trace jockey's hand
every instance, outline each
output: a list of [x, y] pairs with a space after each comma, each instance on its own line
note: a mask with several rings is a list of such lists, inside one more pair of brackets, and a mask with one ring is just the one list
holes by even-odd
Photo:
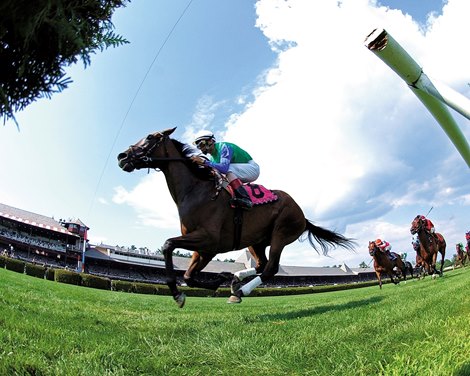
[[204, 165], [206, 160], [206, 159], [203, 158], [199, 156], [193, 156], [190, 158], [192, 162], [197, 164], [200, 165]]

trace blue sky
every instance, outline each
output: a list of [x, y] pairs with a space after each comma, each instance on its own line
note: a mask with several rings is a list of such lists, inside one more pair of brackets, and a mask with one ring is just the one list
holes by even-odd
[[[345, 263], [352, 267], [370, 261], [366, 242], [380, 237], [389, 241], [396, 252], [407, 252], [413, 258], [409, 225], [416, 214], [425, 214], [432, 208], [430, 217], [447, 240], [449, 259], [470, 227], [470, 179], [468, 167], [440, 127], [400, 78], [364, 46], [364, 38], [376, 27], [385, 28], [430, 75], [470, 98], [470, 49], [461, 47], [470, 32], [466, 17], [470, 12], [468, 0], [430, 1], [370, 1], [362, 0], [272, 1], [134, 1], [114, 14], [115, 29], [132, 43], [94, 55], [90, 66], [84, 69], [81, 63], [67, 69], [73, 82], [68, 89], [49, 100], [41, 99], [16, 116], [21, 128], [19, 132], [12, 121], [0, 128], [0, 155], [2, 162], [1, 203], [57, 218], [78, 217], [90, 227], [91, 241], [115, 245], [160, 248], [167, 237], [177, 236], [179, 229], [176, 208], [171, 200], [162, 173], [142, 171], [126, 174], [117, 167], [116, 154], [149, 133], [176, 126], [175, 138], [188, 143], [199, 129], [212, 129], [218, 138], [234, 142], [247, 149], [262, 167], [258, 182], [270, 188], [284, 190], [294, 197], [310, 220], [321, 226], [335, 229], [358, 240], [357, 254], [342, 250], [332, 251], [329, 258], [317, 255], [306, 243], [295, 242], [285, 249], [280, 264], [321, 266]], [[470, 121], [452, 112], [466, 138], [470, 139]], [[219, 255], [220, 259], [237, 257], [237, 253]], [[176, 22], [176, 26], [160, 53], [157, 54]]]

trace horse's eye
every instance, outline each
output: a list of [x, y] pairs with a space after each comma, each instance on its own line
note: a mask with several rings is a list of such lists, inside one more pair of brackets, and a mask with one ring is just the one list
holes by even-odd
[[149, 141], [154, 139], [155, 137], [153, 134], [149, 134], [146, 139]]

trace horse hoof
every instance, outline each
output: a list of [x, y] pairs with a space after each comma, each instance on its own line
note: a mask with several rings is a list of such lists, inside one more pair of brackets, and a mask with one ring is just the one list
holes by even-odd
[[242, 283], [240, 280], [237, 276], [234, 276], [232, 280], [231, 287], [231, 294], [234, 295], [239, 291], [242, 285]]
[[185, 303], [186, 297], [185, 293], [181, 293], [174, 298], [179, 308], [183, 308], [183, 307]]
[[242, 302], [242, 298], [238, 296], [234, 295], [232, 295], [228, 298], [227, 303], [230, 304], [237, 304]]

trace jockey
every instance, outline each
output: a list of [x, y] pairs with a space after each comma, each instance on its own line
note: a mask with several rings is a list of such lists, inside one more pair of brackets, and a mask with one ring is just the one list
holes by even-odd
[[390, 252], [391, 248], [392, 248], [389, 242], [381, 240], [382, 239], [377, 239], [375, 242], [375, 243], [379, 248], [382, 252], [384, 252], [391, 260], [395, 260], [396, 258], [396, 256]]
[[417, 236], [415, 237], [413, 237], [412, 240], [411, 244], [412, 244], [414, 250], [417, 251], [419, 250], [420, 246], [419, 237]]
[[213, 168], [226, 176], [230, 186], [234, 190], [235, 197], [232, 201], [232, 203], [244, 209], [251, 209], [253, 204], [247, 192], [242, 183], [252, 182], [257, 179], [260, 173], [260, 169], [258, 165], [247, 152], [235, 144], [227, 142], [217, 142], [213, 133], [209, 131], [203, 130], [197, 136], [194, 143], [204, 154], [209, 154], [210, 161], [197, 156], [190, 158], [197, 164]]
[[436, 234], [434, 225], [431, 220], [427, 218], [423, 215], [420, 215], [420, 219], [424, 222], [425, 226], [424, 227], [425, 231], [430, 235], [429, 240], [432, 241], [433, 237], [437, 242], [438, 240], [437, 236]]
[[433, 234], [435, 233], [435, 229], [434, 225], [431, 220], [430, 220], [423, 215], [420, 215], [420, 219], [425, 223], [425, 229], [429, 234]]

